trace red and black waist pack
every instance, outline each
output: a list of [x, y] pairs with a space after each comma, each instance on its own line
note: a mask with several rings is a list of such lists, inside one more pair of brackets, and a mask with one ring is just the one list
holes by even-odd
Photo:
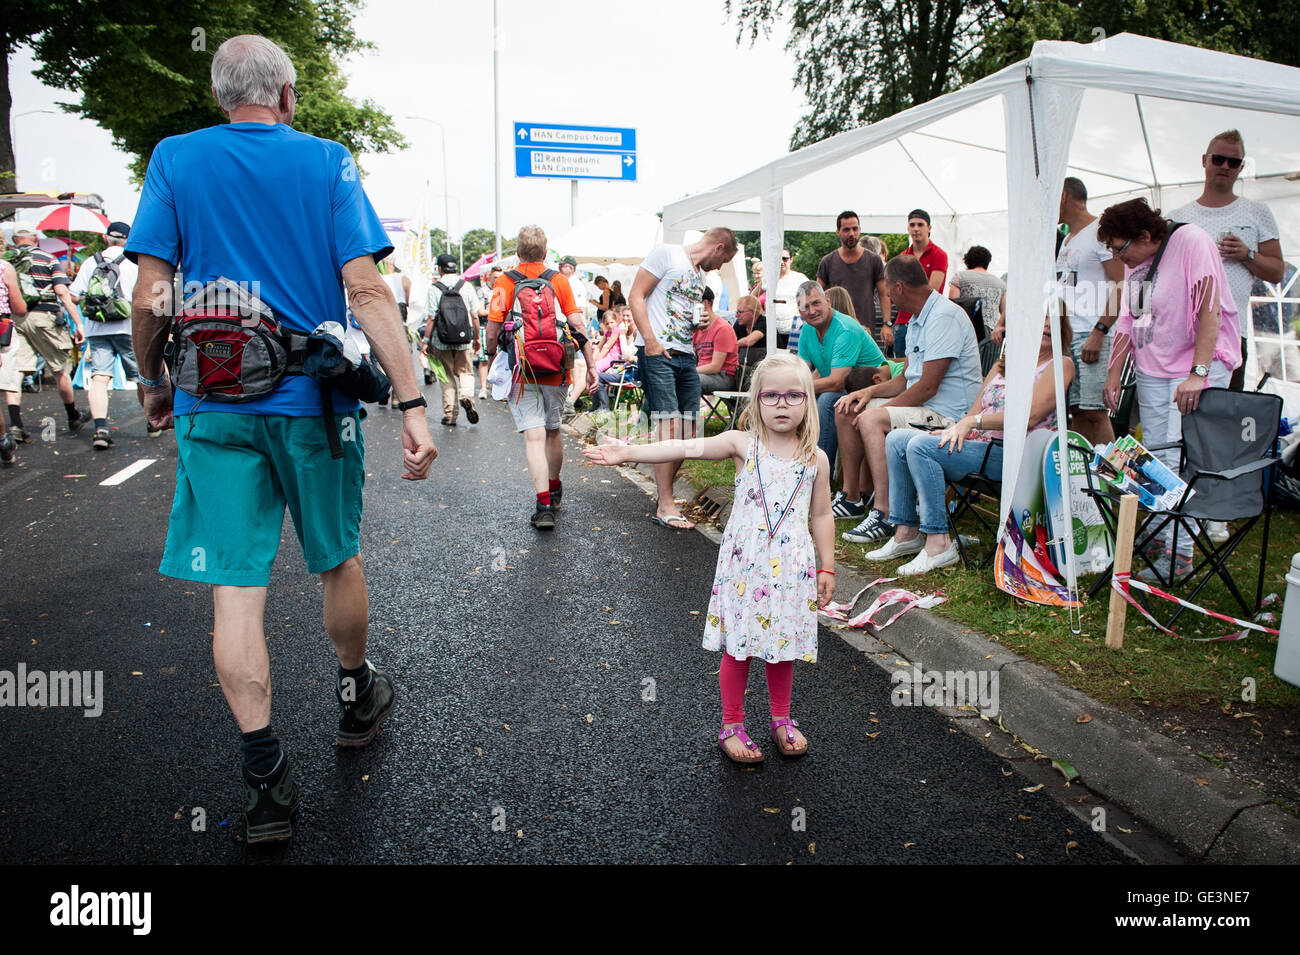
[[186, 299], [174, 317], [167, 355], [172, 379], [178, 389], [201, 399], [222, 402], [246, 402], [272, 393], [286, 374], [301, 374], [309, 336], [285, 330], [269, 307], [245, 286], [223, 277], [208, 283]]

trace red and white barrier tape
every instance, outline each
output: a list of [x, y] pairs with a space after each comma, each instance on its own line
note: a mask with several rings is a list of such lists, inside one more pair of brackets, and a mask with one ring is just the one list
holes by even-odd
[[[893, 623], [908, 610], [917, 607], [928, 609], [947, 600], [939, 593], [923, 596], [903, 589], [889, 589], [880, 594], [865, 611], [850, 619], [847, 614], [866, 590], [880, 584], [893, 582], [896, 578], [881, 577], [864, 586], [848, 603], [831, 603], [821, 611], [825, 616], [843, 621], [848, 628], [863, 628], [869, 625], [881, 630]], [[903, 604], [902, 608], [881, 623], [876, 618], [884, 608], [899, 603]]]
[[[1238, 641], [1248, 636], [1248, 629], [1276, 635], [1280, 634], [1278, 630], [1253, 622], [1231, 617], [1199, 606], [1131, 577], [1130, 572], [1116, 573], [1112, 576], [1111, 586], [1153, 626], [1165, 633], [1181, 639], [1190, 639], [1196, 642]], [[1158, 622], [1128, 591], [1132, 586], [1151, 594], [1207, 616], [1243, 627], [1243, 630], [1222, 636], [1206, 638], [1185, 638]]]

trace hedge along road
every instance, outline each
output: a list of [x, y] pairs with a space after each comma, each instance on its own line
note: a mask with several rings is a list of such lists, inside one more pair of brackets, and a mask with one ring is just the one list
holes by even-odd
[[[588, 466], [566, 438], [565, 495], [558, 530], [543, 537], [528, 524], [532, 498], [519, 439], [502, 404], [488, 403], [477, 427], [434, 428], [441, 454], [424, 484], [401, 481], [397, 412], [374, 410], [364, 426], [368, 460], [362, 545], [371, 595], [371, 659], [396, 678], [398, 707], [375, 742], [362, 751], [336, 751], [335, 657], [320, 624], [320, 586], [306, 572], [291, 525], [286, 523], [265, 617], [273, 675], [273, 723], [293, 761], [304, 797], [294, 841], [284, 850], [250, 851], [243, 845], [237, 731], [216, 682], [210, 650], [211, 603], [209, 589], [156, 574], [174, 482], [175, 440], [150, 441], [122, 398], [114, 450], [91, 454], [87, 435], [21, 447], [19, 467], [0, 472], [0, 550], [7, 579], [0, 596], [0, 669], [103, 671], [103, 715], [86, 718], [82, 708], [0, 708], [0, 749], [10, 756], [0, 780], [0, 855], [22, 862], [726, 862], [1123, 862], [1126, 858], [1042, 793], [1025, 793], [1026, 780], [932, 709], [892, 707], [888, 676], [825, 628], [817, 665], [796, 664], [793, 713], [811, 742], [806, 759], [783, 762], [768, 738], [763, 667], [753, 666], [746, 714], [769, 759], [755, 770], [729, 764], [718, 750], [718, 656], [699, 648], [717, 550], [703, 535], [652, 526], [650, 498], [614, 470]], [[159, 461], [114, 488], [97, 483], [145, 456]], [[26, 395], [25, 416], [56, 414], [56, 395]]]

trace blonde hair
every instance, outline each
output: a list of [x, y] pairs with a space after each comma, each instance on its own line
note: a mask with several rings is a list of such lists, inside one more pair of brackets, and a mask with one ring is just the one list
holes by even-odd
[[763, 382], [772, 372], [789, 371], [796, 374], [806, 395], [803, 405], [803, 419], [796, 428], [797, 442], [795, 459], [810, 464], [814, 462], [819, 440], [819, 418], [816, 405], [816, 396], [812, 377], [807, 363], [788, 352], [780, 351], [768, 354], [756, 367], [752, 375], [746, 408], [738, 425], [742, 430], [755, 430], [761, 442], [769, 443], [770, 434], [759, 410], [759, 395], [763, 388]]
[[1209, 147], [1216, 141], [1220, 141], [1235, 144], [1241, 147], [1244, 157], [1245, 151], [1244, 142], [1238, 130], [1234, 129], [1230, 129], [1213, 136], [1206, 148], [1208, 153]]
[[847, 290], [839, 285], [826, 289], [826, 297], [828, 301], [835, 310], [852, 318], [857, 319], [856, 311], [851, 298]]

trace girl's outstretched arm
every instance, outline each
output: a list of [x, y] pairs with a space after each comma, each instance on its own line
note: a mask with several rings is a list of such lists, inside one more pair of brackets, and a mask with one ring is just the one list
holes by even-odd
[[819, 448], [816, 453], [817, 471], [810, 503], [810, 529], [816, 551], [818, 572], [816, 578], [819, 604], [824, 607], [830, 602], [835, 590], [835, 564], [834, 551], [835, 525], [831, 508], [830, 475], [831, 467], [827, 455]]
[[674, 439], [649, 444], [637, 445], [615, 442], [584, 448], [583, 453], [587, 459], [601, 465], [616, 465], [628, 462], [657, 463], [680, 461], [690, 458], [709, 460], [721, 460], [729, 457], [740, 460], [742, 467], [751, 435], [746, 432], [730, 430], [711, 437], [688, 439]]

